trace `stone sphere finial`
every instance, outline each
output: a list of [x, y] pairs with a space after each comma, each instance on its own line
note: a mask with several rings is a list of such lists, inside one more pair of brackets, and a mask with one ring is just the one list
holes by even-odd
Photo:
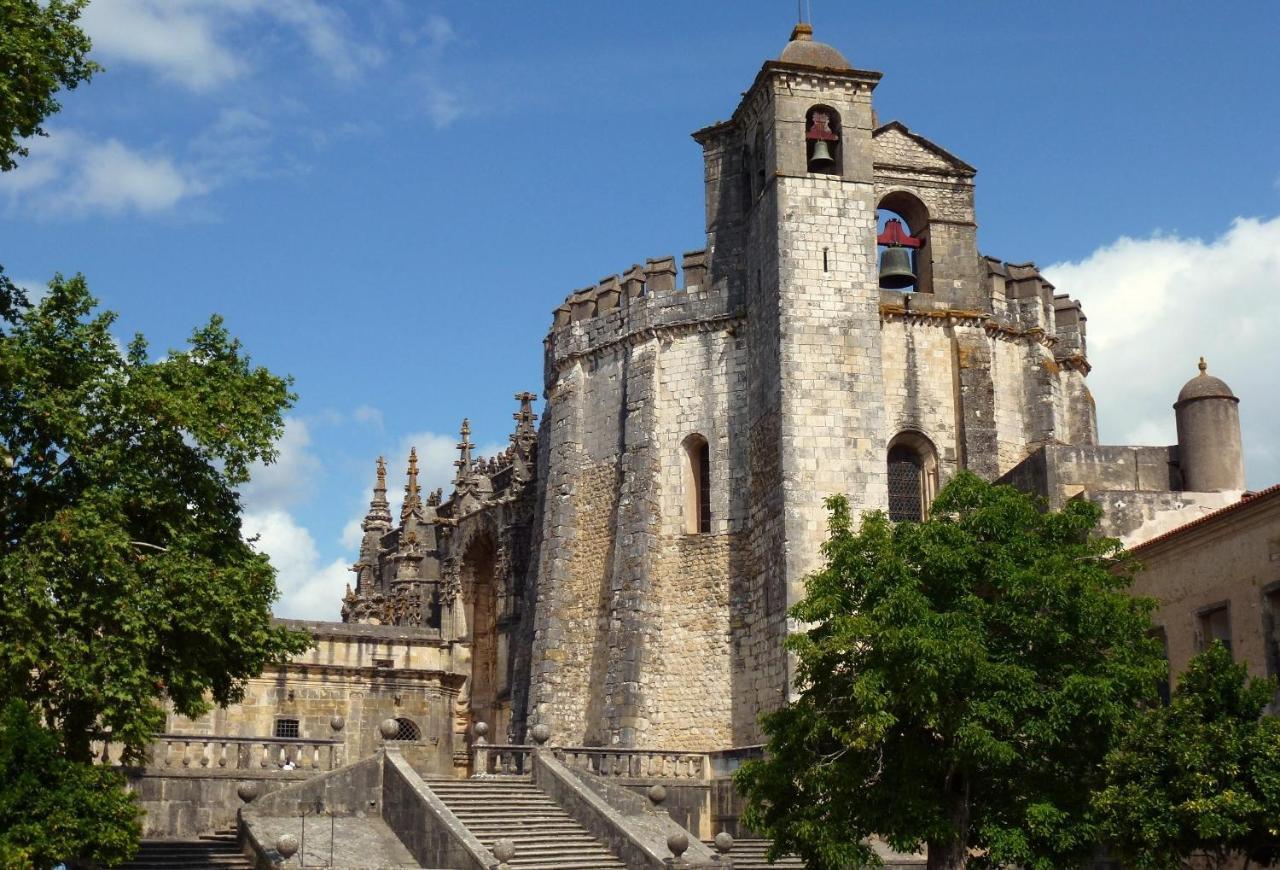
[[667, 794], [665, 787], [660, 784], [655, 784], [648, 789], [647, 793], [647, 797], [655, 807], [659, 806], [665, 801]]
[[489, 731], [489, 727], [488, 724], [482, 721], [477, 721], [473, 727], [473, 733], [478, 741], [483, 741]]
[[246, 781], [238, 784], [236, 790], [236, 794], [243, 802], [248, 803], [255, 799], [260, 793], [260, 784], [255, 781]]
[[392, 740], [399, 734], [400, 726], [396, 719], [388, 717], [380, 722], [379, 729], [380, 733], [385, 740]]
[[493, 852], [495, 857], [500, 861], [504, 863], [508, 862], [514, 857], [516, 850], [514, 843], [508, 839], [500, 839], [494, 843]]
[[299, 848], [299, 842], [298, 838], [291, 834], [286, 833], [277, 838], [275, 845], [276, 851], [286, 860], [296, 854]]
[[734, 839], [727, 831], [722, 831], [714, 837], [714, 844], [717, 851], [721, 854], [728, 854], [734, 846]]
[[546, 744], [551, 735], [550, 727], [544, 723], [539, 723], [532, 728], [531, 732], [531, 736], [534, 742], [540, 746]]
[[345, 726], [345, 720], [343, 716], [336, 714], [331, 717], [329, 724], [332, 731], [337, 732], [342, 731]]
[[681, 855], [689, 848], [689, 838], [683, 831], [670, 834], [667, 839], [667, 844], [668, 848], [676, 859], [680, 859]]

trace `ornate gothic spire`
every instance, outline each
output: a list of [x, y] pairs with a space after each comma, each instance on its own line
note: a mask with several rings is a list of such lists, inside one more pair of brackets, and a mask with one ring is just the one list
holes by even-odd
[[421, 501], [418, 480], [418, 463], [416, 451], [416, 447], [412, 447], [410, 452], [409, 463], [407, 471], [408, 479], [405, 488], [405, 497], [401, 513], [402, 522], [408, 518], [414, 511], [421, 511]]
[[522, 453], [526, 453], [536, 440], [537, 434], [534, 423], [539, 416], [532, 411], [532, 402], [536, 400], [536, 394], [527, 391], [515, 394], [515, 399], [521, 403], [520, 411], [514, 413], [513, 417], [517, 422], [516, 430], [510, 437], [511, 441]]
[[457, 474], [453, 482], [456, 489], [460, 491], [469, 491], [474, 488], [473, 461], [471, 452], [474, 446], [469, 437], [471, 433], [469, 419], [464, 418], [460, 431], [461, 439], [457, 446], [460, 452], [460, 458], [453, 463], [458, 470]]
[[386, 497], [386, 472], [385, 459], [381, 456], [377, 458], [376, 473], [376, 478], [370, 506], [362, 525], [363, 531], [369, 531], [373, 529], [389, 529], [392, 518], [389, 509], [389, 504]]

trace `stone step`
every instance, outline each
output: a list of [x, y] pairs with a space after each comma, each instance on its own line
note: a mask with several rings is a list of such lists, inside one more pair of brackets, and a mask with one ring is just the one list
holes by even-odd
[[[773, 864], [768, 863], [765, 857], [771, 845], [771, 840], [754, 838], [736, 839], [728, 857], [732, 860], [733, 870], [769, 870], [769, 868], [782, 868], [782, 870], [804, 870], [806, 865], [801, 859], [790, 855], [783, 857]], [[714, 851], [714, 840], [706, 840], [706, 845]]]
[[517, 849], [510, 866], [519, 870], [625, 870], [625, 864], [548, 796], [526, 778], [508, 780], [427, 781], [429, 786], [463, 824], [488, 848], [492, 849], [499, 839], [510, 839]]

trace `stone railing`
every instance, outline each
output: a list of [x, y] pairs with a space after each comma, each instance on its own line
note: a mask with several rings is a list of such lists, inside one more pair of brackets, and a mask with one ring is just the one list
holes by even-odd
[[708, 752], [656, 750], [609, 747], [556, 747], [554, 751], [555, 757], [565, 765], [584, 770], [606, 778], [649, 778], [682, 780], [700, 782], [710, 778], [711, 770]]
[[534, 746], [507, 744], [490, 744], [484, 743], [473, 746], [475, 759], [473, 775], [527, 775], [532, 771], [531, 758], [534, 751]]
[[[327, 771], [341, 766], [341, 740], [324, 739], [226, 736], [216, 735], [160, 734], [147, 751], [147, 767], [172, 770], [286, 770]], [[120, 744], [98, 742], [94, 746], [95, 755], [103, 764], [118, 765], [122, 764]]]

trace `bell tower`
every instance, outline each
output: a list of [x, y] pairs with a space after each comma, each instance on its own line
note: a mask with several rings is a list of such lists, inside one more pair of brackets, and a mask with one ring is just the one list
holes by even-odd
[[748, 510], [752, 597], [764, 604], [761, 644], [777, 647], [779, 659], [757, 698], [763, 710], [775, 705], [791, 678], [779, 642], [786, 632], [785, 609], [803, 595], [803, 578], [819, 565], [821, 544], [826, 536], [825, 497], [845, 493], [855, 513], [887, 506], [874, 171], [872, 94], [881, 74], [854, 69], [838, 50], [813, 40], [812, 26], [800, 23], [778, 59], [766, 62], [730, 119], [693, 134], [704, 149], [709, 270], [712, 285], [722, 282], [746, 314]]

